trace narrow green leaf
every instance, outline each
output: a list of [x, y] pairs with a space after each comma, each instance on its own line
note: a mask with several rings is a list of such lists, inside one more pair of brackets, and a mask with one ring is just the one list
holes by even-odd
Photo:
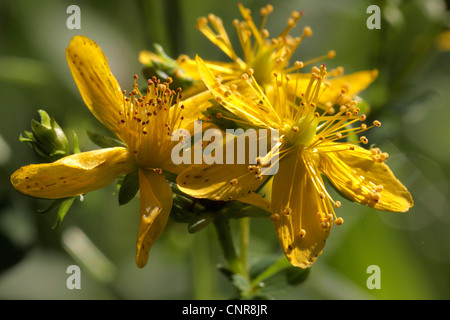
[[119, 205], [123, 205], [127, 203], [132, 200], [138, 191], [139, 189], [139, 182], [138, 171], [136, 171], [126, 175], [121, 184], [118, 197]]
[[121, 147], [126, 147], [126, 145], [121, 141], [117, 139], [107, 136], [95, 133], [88, 130], [87, 129], [87, 134], [90, 140], [97, 145], [102, 148]]
[[268, 257], [261, 259], [251, 267], [250, 274], [252, 280], [251, 284], [254, 292], [260, 295], [272, 296], [283, 292], [300, 284], [306, 280], [310, 269], [303, 269], [291, 266], [286, 258], [283, 255], [281, 258], [277, 257]]
[[188, 232], [192, 234], [200, 231], [210, 224], [215, 219], [215, 215], [208, 212], [204, 212], [194, 216], [189, 222], [188, 225]]
[[75, 131], [73, 131], [73, 153], [76, 154], [81, 152], [81, 151], [79, 147], [79, 141], [77, 135]]
[[72, 197], [66, 199], [62, 202], [58, 211], [57, 218], [56, 222], [55, 223], [52, 228], [52, 229], [56, 229], [61, 223], [72, 205], [75, 198], [76, 197]]
[[40, 116], [42, 125], [43, 125], [50, 128], [51, 126], [52, 128], [52, 120], [53, 120], [45, 111], [40, 109], [38, 112]]
[[61, 199], [57, 199], [53, 201], [52, 202], [49, 206], [43, 209], [38, 209], [37, 212], [42, 214], [46, 213], [55, 208], [60, 204], [68, 198], [63, 198]]

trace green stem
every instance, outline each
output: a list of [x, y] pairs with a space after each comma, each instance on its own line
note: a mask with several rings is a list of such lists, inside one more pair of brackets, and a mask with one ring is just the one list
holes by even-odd
[[244, 274], [244, 271], [242, 263], [236, 252], [232, 237], [229, 221], [228, 219], [220, 218], [215, 218], [214, 223], [218, 236], [219, 241], [222, 248], [227, 265], [230, 271], [240, 274]]
[[199, 232], [194, 235], [194, 241], [191, 252], [191, 259], [193, 274], [192, 273], [193, 289], [193, 295], [194, 299], [214, 299], [216, 292], [216, 285], [213, 268], [210, 264], [211, 263], [210, 244], [208, 240], [210, 236], [209, 230], [203, 230], [203, 232]]
[[243, 217], [245, 218], [240, 219], [240, 258], [244, 273], [244, 275], [247, 279], [249, 278], [248, 271], [248, 267], [247, 263], [248, 257], [248, 249], [250, 234], [250, 219], [247, 217]]

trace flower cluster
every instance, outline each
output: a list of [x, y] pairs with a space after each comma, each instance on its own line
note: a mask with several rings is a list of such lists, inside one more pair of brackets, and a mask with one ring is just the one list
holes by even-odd
[[[100, 122], [114, 133], [121, 142], [120, 146], [105, 148], [68, 155], [50, 163], [32, 164], [21, 168], [12, 174], [11, 182], [18, 191], [37, 198], [58, 199], [80, 195], [105, 187], [120, 176], [134, 174], [138, 179], [140, 206], [140, 219], [136, 248], [136, 263], [139, 268], [146, 265], [151, 247], [164, 229], [173, 206], [173, 190], [194, 198], [225, 202], [237, 200], [267, 210], [284, 254], [293, 266], [304, 268], [310, 267], [322, 252], [333, 225], [341, 225], [344, 221], [337, 213], [341, 204], [326, 188], [325, 178], [344, 196], [352, 201], [380, 210], [404, 212], [414, 205], [411, 195], [386, 164], [388, 154], [377, 148], [365, 148], [369, 141], [363, 132], [382, 125], [378, 120], [367, 122], [367, 115], [362, 112], [357, 94], [377, 78], [377, 70], [362, 71], [345, 76], [341, 67], [329, 71], [324, 63], [313, 65], [320, 61], [336, 57], [334, 50], [309, 61], [291, 61], [295, 51], [305, 38], [313, 34], [312, 29], [306, 26], [297, 38], [290, 34], [303, 16], [303, 12], [292, 12], [283, 31], [273, 38], [265, 27], [266, 21], [273, 8], [270, 4], [260, 9], [261, 21], [258, 28], [249, 10], [240, 4], [239, 9], [244, 21], [233, 21], [244, 56], [239, 58], [220, 18], [212, 14], [198, 19], [196, 28], [230, 58], [231, 62], [209, 61], [196, 56], [194, 60], [183, 54], [176, 60], [163, 60], [154, 53], [142, 51], [139, 59], [155, 66], [170, 63], [173, 78], [161, 79], [154, 77], [147, 80], [144, 89], [138, 87], [138, 76], [134, 74], [132, 91], [122, 90], [110, 69], [106, 57], [95, 42], [83, 36], [74, 36], [66, 50], [67, 62], [86, 106]], [[222, 133], [228, 124], [238, 127], [278, 131], [277, 142], [265, 153], [235, 164], [212, 163], [174, 164], [172, 157], [174, 148], [178, 142], [174, 137], [176, 132], [195, 134], [193, 122], [199, 120]], [[172, 88], [177, 76], [192, 80], [188, 88]], [[225, 139], [215, 147], [227, 147], [231, 139]], [[268, 173], [274, 164], [279, 168], [276, 172]], [[168, 175], [177, 177], [169, 183]], [[259, 192], [263, 186], [266, 193]]]

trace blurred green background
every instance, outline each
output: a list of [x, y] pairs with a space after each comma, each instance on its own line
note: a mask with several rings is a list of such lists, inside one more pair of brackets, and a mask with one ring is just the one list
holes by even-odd
[[[194, 28], [197, 17], [213, 13], [221, 17], [234, 43], [238, 44], [231, 21], [240, 17], [236, 1], [188, 0], [160, 1], [53, 1], [1, 0], [0, 8], [0, 299], [221, 299], [233, 297], [234, 290], [215, 266], [224, 261], [214, 229], [210, 226], [196, 234], [188, 234], [186, 225], [171, 221], [151, 251], [149, 263], [144, 269], [136, 269], [134, 258], [140, 203], [137, 199], [119, 208], [114, 186], [87, 194], [83, 202], [77, 200], [58, 229], [50, 229], [55, 221], [55, 212], [40, 214], [35, 211], [47, 207], [50, 202], [28, 198], [16, 192], [9, 182], [10, 175], [21, 166], [39, 162], [30, 147], [18, 140], [19, 135], [30, 128], [31, 119], [39, 120], [38, 108], [54, 115], [72, 143], [72, 131], [76, 131], [83, 151], [97, 148], [86, 136], [86, 130], [106, 132], [83, 104], [65, 60], [65, 49], [73, 35], [82, 34], [96, 41], [105, 53], [114, 74], [123, 88], [131, 89], [133, 74], [141, 74], [142, 67], [138, 61], [139, 50], [152, 50], [154, 42], [160, 43], [172, 58], [184, 53], [192, 57], [197, 53], [205, 59], [225, 59], [224, 55]], [[339, 211], [346, 223], [333, 230], [323, 254], [313, 266], [306, 281], [300, 285], [274, 295], [278, 299], [450, 299], [450, 228], [448, 179], [450, 175], [449, 121], [450, 117], [450, 63], [449, 40], [445, 43], [443, 33], [449, 26], [449, 11], [445, 1], [435, 0], [382, 1], [370, 0], [324, 0], [240, 1], [252, 10], [254, 18], [259, 21], [258, 8], [271, 2], [275, 8], [266, 25], [272, 37], [282, 31], [292, 10], [305, 11], [305, 15], [291, 34], [300, 36], [303, 26], [310, 25], [315, 36], [304, 40], [293, 59], [306, 60], [336, 49], [336, 59], [326, 62], [329, 67], [344, 66], [346, 73], [367, 69], [379, 69], [379, 79], [362, 94], [371, 106], [370, 118], [381, 120], [382, 128], [369, 131], [369, 139], [390, 154], [389, 165], [414, 196], [415, 206], [406, 214], [381, 212], [345, 201]], [[250, 259], [281, 252], [269, 219], [252, 219], [251, 224]], [[74, 264], [81, 266], [81, 290], [70, 290], [66, 288], [67, 267]], [[81, 8], [81, 30], [70, 30], [66, 27], [67, 7], [74, 4]], [[381, 30], [366, 28], [367, 7], [373, 3], [381, 8]], [[368, 289], [366, 283], [369, 276], [366, 269], [372, 265], [380, 266], [381, 289]]]

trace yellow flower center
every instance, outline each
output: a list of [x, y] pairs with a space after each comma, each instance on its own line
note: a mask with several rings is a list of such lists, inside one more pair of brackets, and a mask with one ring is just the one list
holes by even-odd
[[164, 84], [154, 77], [148, 80], [146, 94], [142, 95], [136, 82], [138, 76], [134, 76], [135, 81], [132, 92], [127, 93], [124, 90], [123, 107], [123, 111], [119, 111], [120, 119], [119, 124], [123, 125], [121, 135], [124, 139], [129, 149], [134, 155], [139, 166], [150, 168], [161, 168], [166, 161], [170, 161], [171, 151], [176, 142], [171, 141], [172, 132], [179, 128], [184, 118], [181, 114], [184, 108], [180, 101], [182, 97], [180, 87], [175, 91], [170, 89], [169, 86], [172, 81], [170, 77]]
[[285, 138], [286, 147], [295, 146], [299, 147], [304, 146], [309, 146], [313, 142], [316, 132], [318, 120], [315, 116], [309, 117], [302, 117], [292, 125], [286, 125], [283, 135]]

